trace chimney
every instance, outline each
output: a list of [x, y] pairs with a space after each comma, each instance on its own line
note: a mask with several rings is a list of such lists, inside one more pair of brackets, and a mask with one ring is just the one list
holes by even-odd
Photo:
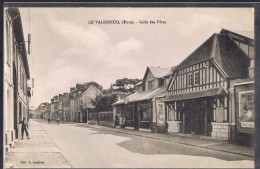
[[75, 91], [75, 87], [71, 87], [70, 90], [71, 93], [74, 89]]
[[61, 95], [63, 94], [59, 94], [59, 97], [63, 96]]
[[67, 95], [69, 93], [65, 92], [64, 91], [63, 95]]
[[51, 103], [54, 103], [54, 99], [51, 99]]
[[254, 78], [254, 59], [251, 59], [250, 61], [250, 65], [248, 69], [249, 71], [249, 78]]

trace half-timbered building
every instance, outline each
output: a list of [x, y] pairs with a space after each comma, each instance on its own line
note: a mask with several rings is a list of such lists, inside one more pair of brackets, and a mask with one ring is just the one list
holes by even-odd
[[230, 87], [231, 80], [238, 79], [244, 79], [248, 77], [248, 69], [250, 65], [250, 59], [247, 55], [228, 34], [222, 32], [220, 33], [215, 33], [210, 37], [175, 68], [171, 75], [171, 79], [167, 88], [168, 95], [165, 99], [166, 107], [166, 113], [169, 133], [186, 133], [200, 135], [210, 136], [217, 139], [228, 140], [230, 139], [232, 124], [232, 114], [230, 111], [230, 96], [228, 91]]

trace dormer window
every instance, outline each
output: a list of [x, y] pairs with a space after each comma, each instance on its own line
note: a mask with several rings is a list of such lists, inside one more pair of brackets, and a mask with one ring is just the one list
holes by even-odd
[[153, 80], [149, 81], [148, 82], [148, 89], [152, 89], [153, 87]]

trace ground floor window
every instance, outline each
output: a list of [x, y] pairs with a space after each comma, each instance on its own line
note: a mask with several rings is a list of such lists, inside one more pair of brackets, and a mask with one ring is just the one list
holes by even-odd
[[127, 105], [126, 107], [126, 111], [125, 116], [126, 120], [133, 120], [134, 106], [132, 105]]
[[151, 104], [149, 103], [145, 104], [141, 104], [137, 107], [139, 107], [140, 116], [140, 120], [143, 121], [150, 121], [151, 119]]
[[144, 104], [140, 104], [138, 105], [138, 109], [140, 116], [140, 128], [149, 128], [151, 127], [152, 113], [152, 108], [151, 103], [146, 103]]

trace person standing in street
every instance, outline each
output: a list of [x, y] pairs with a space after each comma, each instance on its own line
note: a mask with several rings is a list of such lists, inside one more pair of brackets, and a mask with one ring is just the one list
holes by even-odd
[[50, 117], [48, 117], [48, 124], [50, 124]]
[[27, 130], [28, 128], [28, 122], [27, 122], [25, 117], [24, 116], [23, 120], [18, 123], [19, 124], [21, 124], [22, 138], [23, 140], [24, 132], [25, 132], [28, 139], [30, 139], [29, 136], [29, 134]]
[[121, 129], [122, 127], [123, 119], [122, 114], [119, 119], [119, 123]]
[[119, 120], [118, 115], [115, 115], [114, 127], [115, 127], [119, 124]]
[[57, 123], [59, 126], [60, 119], [59, 115], [57, 118]]
[[124, 115], [122, 118], [122, 128], [125, 128], [125, 125], [126, 119]]

